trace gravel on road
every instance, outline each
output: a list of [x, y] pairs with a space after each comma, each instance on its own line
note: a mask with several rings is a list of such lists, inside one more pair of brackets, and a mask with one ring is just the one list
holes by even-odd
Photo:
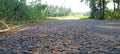
[[13, 33], [0, 34], [0, 54], [120, 54], [120, 22], [116, 22], [101, 20], [62, 20], [58, 21], [48, 22], [41, 25], [42, 24], [36, 24], [38, 25], [28, 27], [27, 29], [25, 28], [21, 30], [17, 31]]

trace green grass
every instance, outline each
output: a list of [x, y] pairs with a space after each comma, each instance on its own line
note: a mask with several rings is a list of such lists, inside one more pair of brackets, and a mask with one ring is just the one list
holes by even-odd
[[76, 17], [80, 19], [86, 20], [84, 19], [89, 19], [89, 16], [83, 15], [77, 15]]
[[49, 17], [50, 19], [54, 19], [59, 20], [66, 19], [70, 18], [68, 19], [77, 18], [74, 16], [63, 16], [59, 17]]
[[52, 19], [46, 18], [42, 18], [37, 20], [33, 20], [25, 21], [23, 18], [23, 21], [10, 21], [6, 20], [8, 21], [4, 20], [4, 21], [9, 27], [11, 30], [15, 30], [19, 28], [22, 28], [27, 27], [31, 25], [41, 24], [52, 21], [56, 20], [58, 19]]

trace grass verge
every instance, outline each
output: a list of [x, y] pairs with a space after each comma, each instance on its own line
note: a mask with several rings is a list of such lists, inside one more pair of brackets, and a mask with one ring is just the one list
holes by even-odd
[[21, 21], [4, 21], [8, 26], [10, 29], [9, 31], [16, 31], [23, 28], [30, 26], [33, 26], [37, 24], [42, 24], [48, 22], [54, 21], [58, 19], [53, 19], [45, 18], [41, 18], [43, 19], [36, 20], [24, 21], [25, 20]]

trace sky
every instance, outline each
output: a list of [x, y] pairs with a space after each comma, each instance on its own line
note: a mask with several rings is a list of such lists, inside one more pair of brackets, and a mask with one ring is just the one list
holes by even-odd
[[50, 5], [51, 3], [51, 5], [64, 6], [67, 8], [71, 8], [73, 12], [86, 12], [90, 11], [90, 8], [86, 5], [85, 4], [80, 2], [80, 0], [42, 0], [43, 3], [46, 3]]
[[[59, 6], [63, 6], [64, 7], [65, 6], [67, 8], [71, 8], [73, 12], [77, 12], [82, 13], [90, 11], [89, 5], [88, 7], [85, 3], [80, 2], [80, 0], [42, 0], [42, 3], [45, 4]], [[113, 8], [112, 3], [110, 3], [106, 6], [110, 8], [108, 9], [112, 9]], [[32, 0], [27, 0], [27, 2], [30, 2]]]

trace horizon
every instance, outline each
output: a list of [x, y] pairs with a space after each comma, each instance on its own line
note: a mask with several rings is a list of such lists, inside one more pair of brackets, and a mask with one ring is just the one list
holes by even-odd
[[[67, 1], [66, 0], [52, 0], [52, 1], [51, 0], [41, 0], [42, 4], [54, 5], [54, 6], [59, 6], [60, 7], [62, 6], [62, 7], [65, 7], [65, 8], [71, 8], [71, 9], [74, 13], [85, 13], [91, 11], [91, 10], [88, 5], [85, 4], [86, 3], [80, 2], [79, 0], [75, 0], [73, 1], [73, 0], [67, 0]], [[109, 9], [113, 9], [113, 2], [108, 3], [107, 6]], [[32, 0], [27, 0], [27, 2], [31, 2]], [[53, 2], [54, 1], [54, 2]]]

